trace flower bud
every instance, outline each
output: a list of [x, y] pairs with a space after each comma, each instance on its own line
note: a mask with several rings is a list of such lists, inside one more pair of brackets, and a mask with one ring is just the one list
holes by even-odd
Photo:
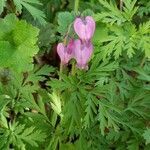
[[95, 29], [95, 23], [94, 19], [90, 16], [88, 16], [84, 19], [78, 18], [75, 19], [74, 24], [74, 29], [76, 33], [80, 38], [82, 41], [89, 41], [92, 37], [94, 33]]
[[82, 40], [77, 39], [74, 43], [75, 48], [74, 53], [74, 58], [76, 59], [77, 63], [77, 67], [81, 69], [86, 69], [86, 70], [88, 69], [88, 65], [87, 64], [92, 54], [93, 50], [93, 46], [90, 41], [85, 43], [85, 42], [80, 41]]

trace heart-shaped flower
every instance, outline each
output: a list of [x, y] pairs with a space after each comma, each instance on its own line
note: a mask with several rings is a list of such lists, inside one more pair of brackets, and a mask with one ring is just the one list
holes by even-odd
[[75, 40], [71, 39], [66, 47], [63, 43], [59, 43], [57, 46], [57, 52], [60, 58], [61, 62], [61, 63], [65, 65], [66, 64], [70, 61], [71, 58], [72, 60], [74, 53], [74, 41]]
[[74, 29], [76, 33], [80, 38], [81, 39], [84, 41], [89, 41], [92, 37], [94, 33], [95, 29], [95, 23], [94, 19], [90, 16], [87, 16], [87, 17], [83, 19], [81, 18], [76, 18], [74, 22]]
[[74, 50], [75, 48], [74, 53], [74, 58], [76, 59], [77, 63], [77, 67], [81, 69], [86, 69], [86, 70], [88, 69], [88, 65], [87, 64], [92, 54], [93, 50], [93, 46], [90, 41], [85, 43], [85, 42], [80, 41], [82, 40], [77, 39], [76, 41], [75, 39], [74, 46], [75, 46]]

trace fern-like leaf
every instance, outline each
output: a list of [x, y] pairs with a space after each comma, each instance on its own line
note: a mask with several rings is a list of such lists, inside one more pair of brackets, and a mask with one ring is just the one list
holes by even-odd
[[16, 11], [19, 11], [17, 12], [22, 13], [22, 7], [25, 7], [27, 10], [32, 16], [36, 21], [36, 19], [40, 22], [38, 23], [44, 24], [46, 23], [45, 19], [45, 15], [41, 10], [36, 8], [34, 5], [38, 5], [36, 6], [42, 5], [39, 0], [13, 0], [16, 7]]

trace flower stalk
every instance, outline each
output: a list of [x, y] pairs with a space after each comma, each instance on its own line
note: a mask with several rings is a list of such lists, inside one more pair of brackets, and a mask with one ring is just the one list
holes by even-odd
[[75, 0], [74, 9], [75, 13], [78, 13], [79, 4], [79, 0]]

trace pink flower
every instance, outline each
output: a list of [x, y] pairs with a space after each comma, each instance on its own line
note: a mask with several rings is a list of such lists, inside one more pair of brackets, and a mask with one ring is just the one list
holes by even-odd
[[74, 42], [75, 49], [74, 52], [74, 58], [76, 59], [77, 63], [77, 67], [81, 69], [86, 69], [86, 70], [88, 69], [88, 65], [87, 64], [92, 54], [93, 50], [93, 46], [90, 41], [85, 43], [78, 39]]
[[70, 40], [67, 46], [68, 52], [69, 53], [71, 53], [73, 58], [74, 54], [74, 39], [70, 39]]
[[81, 39], [84, 41], [89, 41], [92, 37], [94, 33], [95, 29], [95, 22], [93, 18], [91, 16], [87, 16], [85, 19], [77, 18], [75, 19], [74, 24], [74, 29], [76, 33], [80, 38]]
[[74, 51], [73, 53], [74, 49], [73, 51], [74, 47], [74, 41], [75, 40], [71, 39], [66, 47], [63, 43], [59, 43], [57, 46], [57, 52], [60, 58], [62, 64], [64, 64], [64, 65], [68, 63], [73, 57]]

